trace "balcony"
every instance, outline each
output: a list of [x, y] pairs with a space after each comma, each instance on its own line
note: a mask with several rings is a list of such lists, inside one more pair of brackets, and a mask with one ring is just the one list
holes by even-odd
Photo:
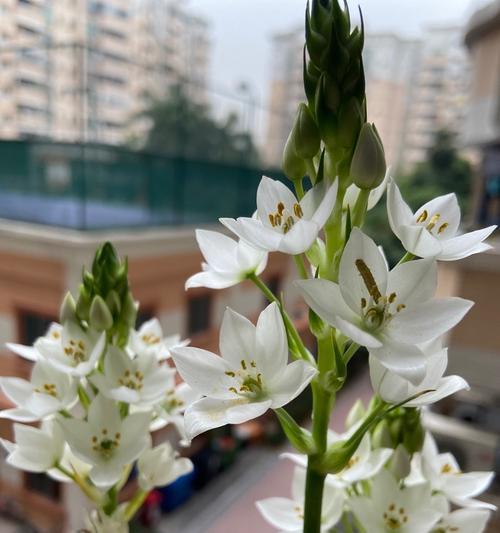
[[82, 230], [160, 226], [180, 226], [216, 222], [219, 216], [250, 216], [255, 208], [255, 193], [262, 174], [260, 169], [137, 152], [109, 146], [29, 141], [0, 141], [0, 157], [3, 162], [0, 172], [0, 217], [15, 220]]

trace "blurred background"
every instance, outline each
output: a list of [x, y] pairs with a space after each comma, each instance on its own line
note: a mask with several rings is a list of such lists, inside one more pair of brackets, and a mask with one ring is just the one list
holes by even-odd
[[[216, 350], [221, 316], [226, 305], [255, 318], [266, 302], [246, 283], [226, 291], [184, 290], [184, 280], [199, 269], [200, 259], [192, 228], [215, 225], [218, 217], [249, 215], [254, 209], [256, 187], [263, 173], [279, 179], [281, 155], [298, 103], [303, 101], [302, 66], [304, 0], [258, 0], [188, 0], [0, 0], [0, 375], [29, 375], [31, 365], [3, 349], [6, 341], [30, 344], [58, 317], [59, 304], [66, 290], [77, 291], [83, 263], [88, 265], [98, 244], [109, 238], [129, 260], [132, 291], [141, 304], [138, 323], [158, 315], [166, 334], [178, 332], [192, 339], [194, 345]], [[456, 191], [464, 213], [464, 229], [500, 223], [500, 1], [460, 0], [360, 0], [366, 25], [365, 63], [369, 120], [375, 122], [385, 145], [387, 160], [409, 203], [415, 208], [436, 195]], [[134, 527], [141, 530], [229, 533], [271, 532], [255, 510], [254, 500], [272, 496], [288, 496], [292, 467], [277, 457], [285, 446], [275, 419], [270, 415], [238, 427], [227, 428], [199, 437], [185, 453], [193, 459], [196, 471], [149, 498]], [[500, 239], [494, 239], [492, 251], [457, 263], [440, 264], [439, 294], [464, 296], [477, 304], [450, 336], [450, 372], [466, 376], [474, 389], [439, 404], [425, 419], [443, 446], [454, 453], [465, 470], [500, 470]], [[1, 460], [0, 475], [0, 531], [59, 532], [76, 528], [84, 503], [76, 491], [45, 476], [14, 471]], [[288, 287], [295, 274], [286, 257], [273, 255], [263, 277], [275, 291], [287, 290], [287, 302], [305, 335], [306, 323], [299, 300]], [[352, 370], [352, 384], [341, 393], [332, 427], [341, 431], [346, 412], [359, 395], [367, 402], [372, 394], [361, 354]], [[367, 230], [385, 247], [391, 263], [403, 254], [386, 223], [383, 204], [369, 215]], [[297, 419], [304, 416], [310, 401], [306, 394], [291, 405]], [[156, 433], [156, 441], [178, 439], [174, 429]], [[11, 424], [1, 421], [0, 436], [11, 439]], [[498, 503], [500, 491], [496, 483], [487, 498]], [[500, 530], [500, 524], [491, 523], [491, 532]], [[10, 406], [0, 395], [0, 408]]]

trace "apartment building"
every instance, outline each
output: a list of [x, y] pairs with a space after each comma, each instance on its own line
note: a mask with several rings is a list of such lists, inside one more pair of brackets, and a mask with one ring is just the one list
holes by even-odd
[[171, 0], [57, 0], [0, 0], [0, 136], [7, 138], [45, 137], [67, 141], [89, 141], [115, 144], [120, 143], [136, 133], [139, 123], [133, 120], [145, 106], [150, 95], [162, 96], [173, 83], [183, 82], [189, 87], [193, 97], [204, 102], [207, 98], [208, 63], [210, 50], [209, 29], [206, 22]]
[[[432, 143], [436, 132], [443, 128], [458, 132], [465, 115], [467, 103], [469, 71], [467, 55], [463, 46], [461, 28], [427, 28], [419, 40], [406, 39], [394, 34], [367, 34], [364, 55], [368, 112], [368, 120], [374, 122], [379, 130], [387, 153], [387, 160], [393, 168], [401, 167], [410, 168], [416, 163], [425, 159], [427, 150]], [[296, 106], [305, 99], [302, 83], [302, 58], [303, 32], [301, 28], [293, 31], [276, 35], [273, 39], [273, 59], [270, 89], [266, 154], [266, 162], [271, 165], [279, 165], [284, 145], [291, 127]]]

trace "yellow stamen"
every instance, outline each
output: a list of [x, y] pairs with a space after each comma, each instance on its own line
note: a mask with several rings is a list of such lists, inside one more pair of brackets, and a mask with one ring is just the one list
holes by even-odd
[[440, 234], [444, 232], [449, 225], [448, 223], [444, 223], [439, 227], [438, 232], [438, 234]]
[[417, 223], [420, 223], [425, 222], [428, 217], [428, 213], [427, 210], [424, 210], [419, 216], [417, 219]]
[[303, 212], [301, 207], [300, 204], [296, 203], [295, 203], [293, 207], [294, 213], [298, 218], [301, 218], [303, 216]]
[[276, 223], [275, 218], [273, 214], [269, 214], [268, 217], [269, 215], [269, 220], [273, 228], [274, 227], [276, 226]]
[[277, 205], [277, 211], [280, 216], [282, 216], [285, 209], [284, 203], [280, 202]]
[[432, 216], [429, 223], [426, 227], [427, 230], [430, 231], [432, 230], [440, 218], [440, 214], [436, 214]]
[[358, 259], [354, 262], [360, 274], [369, 293], [372, 297], [376, 304], [382, 296], [374, 278], [370, 270], [366, 264], [362, 259]]

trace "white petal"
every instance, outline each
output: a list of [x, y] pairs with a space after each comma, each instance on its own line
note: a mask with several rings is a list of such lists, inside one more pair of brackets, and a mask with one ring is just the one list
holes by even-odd
[[89, 475], [91, 480], [98, 488], [105, 489], [110, 487], [119, 481], [124, 467], [118, 463], [109, 461], [108, 463], [103, 462], [95, 466], [90, 470]]
[[255, 341], [256, 333], [255, 327], [248, 319], [228, 307], [224, 314], [220, 332], [220, 351], [222, 358], [226, 361], [233, 367], [239, 368], [242, 360], [249, 362], [255, 358], [256, 345]]
[[442, 242], [442, 251], [439, 257], [440, 260], [450, 261], [464, 258], [475, 253], [479, 253], [490, 247], [487, 245], [480, 245], [496, 228], [496, 226], [490, 226], [490, 227], [467, 233], [463, 235], [446, 240]]
[[316, 222], [303, 219], [301, 219], [294, 224], [290, 231], [284, 234], [277, 248], [278, 251], [288, 254], [295, 255], [305, 252], [311, 247], [318, 235], [320, 228]]
[[337, 316], [332, 322], [333, 327], [334, 326], [347, 336], [357, 343], [368, 348], [379, 348], [383, 345], [381, 341], [370, 333], [365, 331], [356, 323], [357, 321], [351, 322], [344, 320]]
[[400, 226], [396, 228], [395, 234], [400, 240], [406, 250], [419, 257], [425, 258], [439, 256], [442, 251], [442, 243], [445, 241], [441, 241], [432, 235], [424, 226], [414, 225], [409, 225], [405, 226]]
[[266, 384], [269, 390], [269, 394], [272, 400], [272, 408], [275, 409], [287, 404], [300, 394], [310, 382], [316, 374], [317, 370], [313, 366], [307, 362], [302, 360], [297, 360], [288, 365], [283, 369], [282, 373], [277, 375], [273, 381]]
[[263, 250], [272, 251], [278, 251], [283, 235], [277, 231], [263, 225], [261, 221], [249, 218], [242, 217], [237, 220], [226, 218], [219, 219], [222, 224], [249, 244]]
[[483, 532], [490, 517], [490, 513], [488, 510], [478, 509], [459, 509], [447, 515], [443, 520], [443, 524], [439, 523], [439, 526], [443, 525], [447, 531], [456, 531], [460, 533], [481, 533]]
[[0, 411], [0, 418], [2, 418], [19, 422], [24, 422], [28, 423], [38, 421], [41, 417], [37, 415], [26, 409], [18, 408], [13, 408], [11, 409], [5, 409]]
[[230, 387], [234, 386], [232, 379], [224, 373], [227, 371], [232, 371], [233, 367], [221, 357], [202, 349], [190, 347], [181, 347], [172, 349], [172, 357], [175, 363], [177, 370], [183, 379], [194, 389], [207, 396], [215, 398], [224, 399], [234, 398], [234, 394], [229, 391]]
[[207, 263], [216, 271], [230, 273], [238, 270], [238, 265], [236, 259], [236, 255], [237, 241], [221, 233], [213, 231], [196, 229], [196, 238], [201, 251]]
[[269, 408], [271, 404], [271, 400], [250, 403], [245, 400], [221, 400], [210, 398], [202, 398], [194, 403], [185, 410], [185, 422], [186, 434], [190, 440], [196, 436], [209, 430], [229, 424], [239, 424], [258, 417], [265, 413]]
[[319, 228], [323, 228], [329, 217], [334, 207], [336, 201], [338, 188], [338, 180], [336, 179], [332, 185], [328, 186], [328, 184], [325, 180], [308, 191], [300, 203], [305, 217], [310, 219], [317, 224]]
[[403, 199], [399, 189], [393, 179], [390, 179], [387, 186], [387, 206], [388, 218], [392, 231], [399, 237], [397, 230], [399, 227], [412, 224], [413, 220], [413, 213]]
[[224, 289], [236, 285], [241, 281], [241, 277], [236, 275], [221, 274], [212, 270], [208, 270], [193, 275], [186, 280], [185, 285], [186, 290], [191, 288], [204, 287], [212, 289]]
[[369, 269], [382, 295], [386, 293], [388, 273], [385, 259], [376, 245], [373, 240], [364, 234], [357, 228], [353, 228], [348, 242], [345, 248], [340, 262], [339, 277], [339, 285], [344, 300], [354, 312], [359, 314], [361, 310], [361, 302], [362, 298], [368, 300], [370, 296], [364, 281], [356, 264], [359, 260], [363, 261], [365, 266]]
[[456, 196], [454, 193], [450, 193], [431, 200], [419, 208], [415, 213], [415, 220], [417, 220], [424, 210], [427, 211], [429, 217], [439, 214], [440, 216], [438, 223], [445, 223], [449, 225], [446, 228], [439, 236], [441, 238], [447, 238], [447, 235], [454, 235], [458, 229], [461, 217], [460, 210]]
[[369, 348], [370, 355], [378, 359], [379, 362], [389, 370], [408, 380], [416, 386], [424, 379], [426, 370], [426, 361], [423, 352], [416, 346], [395, 341], [394, 339], [385, 339], [382, 348]]
[[422, 302], [428, 300], [434, 296], [437, 285], [437, 264], [433, 258], [412, 261], [397, 265], [389, 274], [389, 280], [387, 290], [387, 294], [395, 293], [397, 297], [396, 303], [402, 303], [406, 305]]
[[462, 319], [472, 306], [473, 302], [461, 298], [451, 297], [449, 298], [435, 299], [430, 301], [417, 304], [396, 314], [388, 325], [387, 330], [388, 334], [394, 339], [406, 343], [419, 343], [439, 337], [452, 328]]
[[267, 262], [268, 254], [254, 247], [249, 245], [244, 241], [240, 240], [237, 245], [236, 252], [236, 257], [240, 272], [241, 271], [248, 272], [253, 271], [257, 268], [261, 268], [264, 269]]
[[23, 406], [33, 391], [33, 387], [31, 383], [21, 378], [13, 377], [0, 377], [0, 387], [6, 396], [14, 403], [19, 406]]
[[6, 347], [11, 351], [18, 355], [28, 360], [32, 361], [36, 361], [39, 359], [40, 355], [37, 349], [33, 347], [14, 343], [6, 343]]
[[460, 500], [474, 497], [484, 492], [491, 483], [494, 477], [494, 472], [468, 472], [462, 474], [454, 475], [452, 474], [443, 476], [444, 482], [442, 486], [442, 489], [449, 499], [458, 499]]
[[256, 505], [259, 511], [265, 520], [277, 529], [290, 532], [301, 531], [303, 527], [303, 520], [301, 520], [295, 508], [297, 505], [295, 501], [284, 498], [274, 497], [263, 500], [257, 501]]
[[279, 308], [277, 304], [274, 302], [269, 305], [264, 310], [259, 316], [256, 329], [256, 358], [259, 369], [263, 372], [268, 380], [283, 370], [288, 360], [288, 346], [285, 328]]
[[295, 203], [297, 203], [297, 199], [288, 187], [282, 182], [263, 176], [258, 186], [256, 199], [258, 216], [263, 224], [271, 228], [271, 226], [268, 215], [276, 213], [278, 204], [282, 202], [288, 211], [292, 210]]
[[[461, 390], [469, 390], [470, 388], [467, 382], [461, 376], [452, 375], [440, 379], [434, 391], [429, 392], [406, 404], [406, 407], [420, 407], [420, 406], [432, 404]], [[421, 386], [423, 391], [429, 387]]]

